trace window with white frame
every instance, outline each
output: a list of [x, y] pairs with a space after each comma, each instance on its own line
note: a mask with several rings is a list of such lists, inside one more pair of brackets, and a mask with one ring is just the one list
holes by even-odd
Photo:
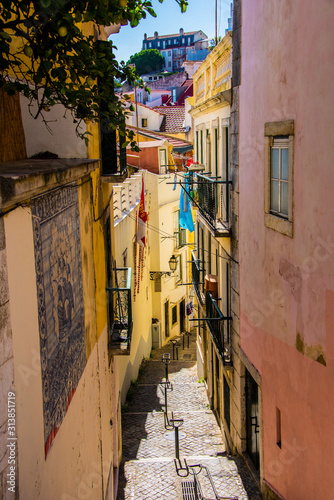
[[274, 137], [271, 148], [270, 171], [270, 212], [286, 218], [288, 217], [288, 201], [289, 179], [289, 137]]
[[159, 174], [165, 174], [167, 171], [167, 154], [166, 149], [159, 149]]
[[293, 168], [294, 146], [294, 120], [287, 120], [279, 122], [269, 122], [265, 124], [265, 225], [268, 227], [291, 237], [293, 236]]

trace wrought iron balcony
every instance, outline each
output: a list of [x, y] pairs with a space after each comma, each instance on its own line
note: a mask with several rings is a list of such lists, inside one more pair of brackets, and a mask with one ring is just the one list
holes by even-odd
[[197, 206], [202, 216], [214, 231], [216, 237], [226, 237], [230, 236], [229, 205], [230, 185], [232, 181], [224, 181], [219, 178], [211, 177], [207, 174], [202, 174], [198, 173], [190, 175], [190, 193], [193, 204]]
[[203, 304], [204, 300], [203, 301], [204, 297], [202, 291], [204, 280], [203, 273], [204, 275], [204, 270], [200, 268], [199, 262], [200, 264], [200, 262], [196, 257], [195, 253], [192, 249], [191, 254], [192, 277], [192, 284], [198, 301], [202, 304]]
[[224, 316], [211, 292], [206, 292], [205, 300], [206, 310], [206, 321], [212, 338], [216, 346], [218, 352], [222, 360], [224, 365], [232, 365], [231, 349], [230, 328], [231, 316]]
[[109, 334], [109, 349], [112, 350], [112, 354], [117, 355], [130, 354], [130, 348], [132, 329], [133, 325], [132, 314], [131, 289], [131, 284], [132, 268], [115, 268], [114, 279], [115, 287], [106, 287], [108, 294], [109, 316], [110, 331]]

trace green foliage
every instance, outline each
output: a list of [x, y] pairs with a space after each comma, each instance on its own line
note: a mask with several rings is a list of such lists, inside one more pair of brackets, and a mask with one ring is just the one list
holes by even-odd
[[[156, 16], [150, 0], [46, 0], [2, 0], [0, 11], [0, 86], [11, 96], [17, 91], [21, 92], [29, 99], [31, 112], [34, 117], [41, 116], [47, 124], [45, 113], [51, 106], [60, 103], [71, 112], [79, 134], [79, 126], [82, 119], [94, 121], [103, 121], [113, 128], [117, 128], [124, 120], [124, 107], [113, 91], [115, 78], [122, 82], [132, 83], [139, 78], [124, 62], [118, 63], [113, 53], [112, 43], [98, 40], [99, 26], [105, 26], [127, 20], [133, 28], [148, 14]], [[93, 22], [95, 26], [95, 35], [87, 36], [85, 28], [87, 22]], [[188, 4], [187, 0], [176, 0], [183, 12]], [[138, 83], [143, 87], [143, 81]]]
[[211, 51], [219, 44], [222, 39], [221, 35], [220, 37], [219, 35], [217, 39], [217, 44], [216, 44], [216, 39], [214, 38], [210, 40], [208, 50]]
[[158, 49], [147, 49], [149, 50], [144, 50], [131, 56], [127, 64], [135, 64], [136, 71], [139, 75], [143, 75], [147, 73], [158, 71], [163, 67], [165, 61], [163, 56]]

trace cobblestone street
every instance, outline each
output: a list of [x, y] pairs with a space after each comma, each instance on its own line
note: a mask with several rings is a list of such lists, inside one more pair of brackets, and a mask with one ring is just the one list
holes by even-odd
[[[169, 352], [171, 356], [169, 367], [169, 379], [174, 389], [168, 392], [168, 417], [173, 411], [174, 419], [183, 419], [184, 423], [180, 428], [180, 437], [179, 444], [181, 461], [187, 460], [188, 465], [200, 464], [208, 468], [220, 496], [233, 497], [243, 500], [257, 500], [261, 497], [254, 481], [241, 457], [232, 457], [227, 455], [221, 433], [213, 413], [209, 408], [204, 383], [198, 381], [196, 365], [196, 345], [195, 336], [191, 335], [189, 348], [182, 349], [182, 338], [177, 360], [173, 361], [172, 346], [167, 346], [153, 351], [152, 358], [143, 363], [138, 380], [131, 388], [131, 393], [122, 416], [123, 448], [123, 460], [120, 472], [118, 494], [118, 500], [182, 500], [181, 481], [186, 480], [177, 475], [174, 462], [175, 454], [174, 430], [165, 430], [164, 421], [164, 409], [165, 401], [163, 381], [165, 381], [165, 366], [162, 360], [163, 353]], [[215, 498], [204, 469], [198, 476], [204, 495], [209, 498]], [[191, 480], [192, 476], [185, 479]]]

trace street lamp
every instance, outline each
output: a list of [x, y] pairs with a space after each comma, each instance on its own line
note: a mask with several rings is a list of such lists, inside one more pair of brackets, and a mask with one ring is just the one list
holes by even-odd
[[177, 259], [174, 254], [170, 257], [169, 264], [170, 270], [174, 272], [176, 270], [177, 266]]
[[177, 259], [174, 254], [173, 254], [169, 260], [169, 265], [170, 271], [150, 271], [150, 279], [153, 280], [155, 279], [155, 276], [158, 276], [159, 280], [162, 276], [170, 276], [176, 271], [177, 267]]

